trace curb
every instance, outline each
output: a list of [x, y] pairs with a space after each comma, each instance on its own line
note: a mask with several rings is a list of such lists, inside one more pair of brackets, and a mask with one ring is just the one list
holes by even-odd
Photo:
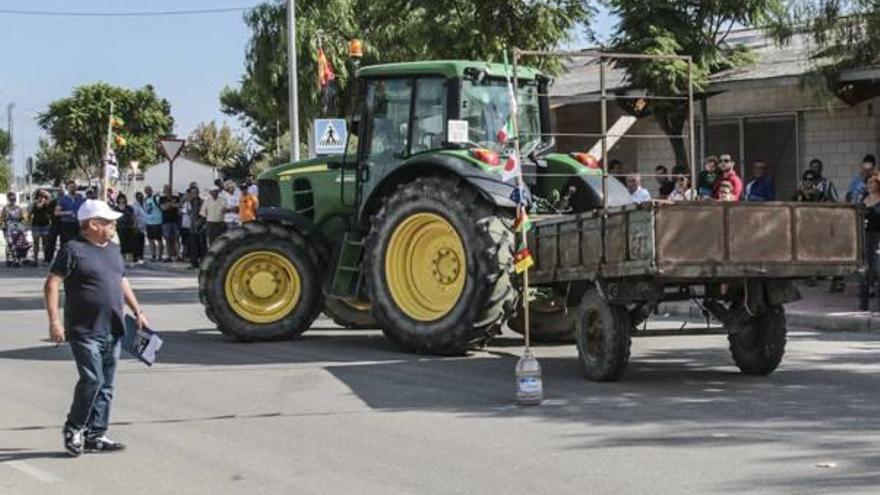
[[188, 264], [176, 263], [169, 263], [149, 261], [145, 261], [142, 265], [131, 268], [137, 270], [149, 271], [167, 273], [184, 274], [197, 275], [198, 271], [190, 268]]
[[[821, 313], [799, 310], [790, 310], [785, 311], [788, 325], [819, 331], [873, 333], [880, 334], [880, 314], [865, 312], [843, 312]], [[661, 303], [658, 311], [663, 314], [693, 318], [704, 319], [703, 315], [699, 308], [692, 303]]]

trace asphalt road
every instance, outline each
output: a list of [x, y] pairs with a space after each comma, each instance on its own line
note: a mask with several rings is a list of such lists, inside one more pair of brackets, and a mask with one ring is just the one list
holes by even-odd
[[[514, 365], [522, 345], [514, 335], [505, 335], [486, 350], [464, 358], [430, 358], [397, 353], [377, 331], [341, 331], [323, 319], [299, 341], [267, 344], [234, 344], [213, 330], [197, 302], [193, 278], [134, 273], [133, 283], [154, 325], [167, 340], [159, 364], [150, 369], [128, 358], [120, 364], [110, 433], [130, 446], [124, 453], [67, 458], [62, 452], [60, 430], [77, 376], [67, 346], [56, 348], [47, 343], [41, 290], [42, 276], [36, 269], [0, 269], [0, 491], [4, 494], [389, 494], [551, 494], [880, 493], [879, 336], [793, 331], [783, 367], [767, 379], [741, 376], [732, 364], [722, 335], [652, 336], [635, 339], [632, 365], [621, 383], [595, 384], [581, 378], [573, 346], [549, 346], [536, 349], [544, 369], [546, 404], [533, 409], [513, 406]], [[663, 320], [654, 326], [678, 327], [680, 323]]]

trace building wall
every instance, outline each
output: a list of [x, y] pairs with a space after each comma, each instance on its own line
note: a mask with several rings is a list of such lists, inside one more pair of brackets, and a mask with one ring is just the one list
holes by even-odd
[[[179, 158], [174, 163], [173, 187], [175, 192], [182, 192], [186, 190], [191, 182], [196, 182], [204, 193], [215, 179], [215, 173], [212, 167], [183, 158]], [[152, 187], [154, 191], [161, 192], [163, 187], [168, 184], [168, 161], [149, 166], [144, 173], [144, 180], [136, 186], [141, 189], [148, 185]]]
[[[785, 180], [791, 180], [806, 168], [811, 159], [820, 158], [825, 165], [824, 174], [836, 183], [841, 196], [845, 193], [848, 182], [857, 172], [863, 156], [869, 153], [877, 155], [880, 137], [877, 111], [880, 97], [850, 107], [841, 101], [831, 104], [823, 103], [810, 88], [790, 87], [748, 89], [731, 91], [709, 98], [708, 113], [711, 126], [718, 126], [727, 121], [733, 132], [718, 133], [713, 137], [710, 126], [710, 153], [718, 153], [713, 147], [728, 148], [737, 160], [741, 160], [740, 151], [735, 144], [739, 133], [734, 129], [741, 117], [748, 126], [748, 120], [777, 115], [790, 115], [798, 120], [798, 170], [786, 175]], [[651, 173], [657, 164], [673, 163], [672, 149], [665, 140], [638, 140], [636, 159], [640, 173]], [[660, 132], [659, 126], [650, 117], [638, 123], [631, 132], [648, 134]], [[751, 139], [761, 139], [747, 134], [745, 145], [747, 161]]]

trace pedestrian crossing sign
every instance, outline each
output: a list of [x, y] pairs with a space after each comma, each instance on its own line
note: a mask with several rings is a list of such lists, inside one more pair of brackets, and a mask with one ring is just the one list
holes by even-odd
[[320, 155], [333, 155], [344, 154], [347, 138], [347, 131], [345, 119], [315, 119], [314, 132], [315, 139], [314, 146], [315, 154]]

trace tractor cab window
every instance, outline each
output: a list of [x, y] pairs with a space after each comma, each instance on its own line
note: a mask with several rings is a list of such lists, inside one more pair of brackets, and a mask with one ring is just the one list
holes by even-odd
[[365, 161], [367, 165], [384, 167], [400, 161], [407, 153], [408, 145], [407, 141], [412, 92], [412, 79], [383, 79], [369, 82], [366, 95], [368, 140], [365, 156]]
[[[510, 93], [506, 79], [485, 78], [480, 81], [468, 79], [463, 82], [461, 109], [461, 119], [468, 121], [469, 140], [476, 145], [501, 151], [509, 147], [508, 141], [513, 137], [513, 129], [511, 117]], [[522, 153], [527, 154], [541, 143], [540, 108], [538, 86], [536, 82], [521, 82], [518, 88], [518, 123]]]
[[441, 78], [419, 78], [416, 83], [416, 101], [413, 116], [413, 132], [411, 153], [414, 154], [441, 148], [444, 141], [445, 131], [444, 126], [446, 111], [446, 101], [447, 91], [446, 80]]

